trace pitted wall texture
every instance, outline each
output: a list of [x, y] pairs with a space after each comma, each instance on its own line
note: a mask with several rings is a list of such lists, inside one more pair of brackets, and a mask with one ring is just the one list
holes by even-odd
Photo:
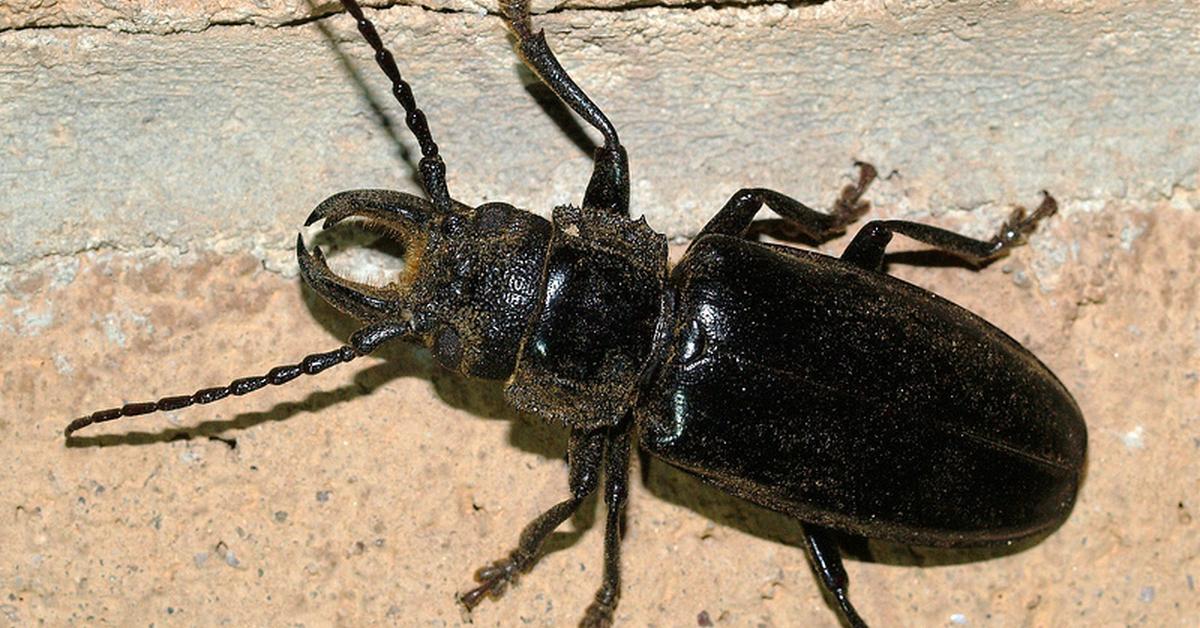
[[[292, 247], [305, 215], [326, 196], [351, 187], [418, 189], [403, 152], [416, 150], [351, 21], [330, 2], [14, 1], [0, 3], [0, 541], [0, 625], [463, 625], [453, 594], [468, 589], [472, 570], [509, 552], [523, 524], [566, 495], [565, 431], [511, 411], [496, 385], [451, 378], [422, 350], [395, 347], [316, 377], [203, 407], [127, 420], [86, 432], [78, 447], [65, 448], [60, 430], [84, 412], [225, 383], [341, 344], [355, 327], [298, 285]], [[813, 4], [599, 2], [544, 3], [539, 21], [566, 68], [612, 118], [631, 154], [633, 211], [679, 242], [691, 236], [741, 186], [772, 187], [818, 208], [829, 205], [863, 159], [888, 176], [871, 188], [872, 217], [913, 218], [986, 238], [1016, 203], [1035, 204], [1040, 190], [1052, 191], [1063, 208], [1010, 257], [978, 271], [900, 256], [888, 270], [980, 313], [1039, 355], [1075, 396], [1089, 425], [1089, 469], [1074, 513], [1062, 528], [1034, 546], [962, 554], [871, 543], [872, 559], [850, 559], [851, 596], [871, 625], [1015, 626], [1106, 625], [1194, 626], [1200, 610], [1200, 539], [1195, 518], [1200, 472], [1200, 6], [1193, 2], [909, 1], [847, 0]], [[502, 199], [540, 213], [580, 199], [589, 173], [588, 139], [520, 67], [493, 3], [449, 0], [372, 11], [443, 148], [452, 195], [469, 204]], [[623, 626], [815, 626], [835, 623], [806, 564], [795, 523], [724, 495], [653, 459], [636, 457], [623, 553], [624, 588], [616, 623]], [[475, 626], [572, 625], [600, 581], [603, 510], [591, 503], [553, 539], [540, 563], [501, 599], [475, 611]], [[836, 256], [850, 235], [820, 246]], [[356, 262], [344, 249], [335, 270]]]
[[[830, 202], [859, 158], [895, 175], [874, 190], [876, 203], [890, 213], [918, 217], [959, 209], [990, 209], [989, 222], [1010, 203], [1033, 203], [1039, 190], [1052, 190], [1070, 212], [1115, 198], [1142, 205], [1197, 186], [1200, 148], [1200, 7], [1192, 3], [922, 3], [836, 2], [825, 5], [567, 10], [540, 20], [563, 62], [615, 121], [631, 154], [634, 210], [673, 237], [688, 237], [740, 186], [771, 186], [818, 207]], [[356, 82], [359, 78], [392, 122], [401, 144], [412, 146], [378, 71], [347, 18], [301, 21], [291, 4], [276, 5], [274, 27], [222, 26], [228, 13], [255, 3], [185, 9], [115, 4], [123, 15], [155, 15], [153, 22], [203, 20], [207, 29], [166, 35], [110, 28], [35, 26], [84, 11], [69, 4], [13, 14], [13, 30], [0, 32], [0, 120], [5, 149], [0, 158], [5, 230], [0, 236], [0, 267], [92, 248], [136, 249], [151, 246], [250, 251], [280, 271], [291, 267], [290, 246], [296, 226], [314, 205], [333, 191], [355, 187], [414, 188], [409, 165], [398, 157], [397, 140], [381, 126]], [[591, 157], [536, 104], [498, 16], [397, 6], [376, 15], [430, 121], [448, 164], [451, 193], [469, 204], [503, 199], [545, 214], [556, 204], [579, 201]]]

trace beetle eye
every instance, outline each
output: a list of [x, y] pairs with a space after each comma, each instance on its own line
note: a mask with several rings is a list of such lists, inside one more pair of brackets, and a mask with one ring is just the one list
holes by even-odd
[[682, 365], [687, 365], [699, 358], [704, 352], [706, 341], [705, 335], [699, 320], [693, 319], [681, 335], [676, 351], [675, 363]]
[[449, 327], [444, 327], [438, 334], [434, 342], [433, 353], [440, 363], [447, 368], [457, 370], [460, 366], [462, 358], [462, 342], [457, 332]]
[[449, 214], [442, 220], [441, 229], [443, 235], [450, 238], [460, 238], [464, 236], [468, 227], [468, 221], [465, 217], [458, 214]]

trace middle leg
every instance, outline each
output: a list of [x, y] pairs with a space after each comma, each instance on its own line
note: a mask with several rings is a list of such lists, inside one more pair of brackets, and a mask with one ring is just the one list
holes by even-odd
[[758, 212], [766, 205], [802, 234], [816, 240], [823, 240], [843, 231], [845, 226], [853, 222], [868, 210], [869, 204], [861, 198], [877, 174], [876, 169], [868, 163], [856, 162], [859, 169], [859, 177], [856, 183], [845, 187], [831, 211], [826, 213], [815, 210], [779, 192], [762, 188], [746, 188], [735, 193], [721, 210], [707, 223], [695, 240], [712, 233], [744, 237]]
[[568, 456], [571, 497], [555, 505], [530, 522], [522, 531], [518, 545], [506, 558], [494, 562], [476, 571], [475, 578], [479, 586], [459, 596], [460, 603], [469, 611], [473, 609], [487, 596], [498, 598], [503, 594], [510, 582], [515, 583], [520, 574], [529, 570], [533, 565], [546, 538], [579, 508], [584, 499], [596, 489], [608, 434], [606, 429], [587, 431], [577, 429], [571, 432]]
[[614, 428], [606, 451], [604, 468], [605, 480], [606, 523], [605, 530], [603, 582], [580, 624], [581, 628], [606, 628], [612, 624], [612, 617], [620, 596], [620, 574], [619, 565], [621, 534], [621, 521], [628, 495], [628, 470], [630, 458], [631, 429], [629, 419]]

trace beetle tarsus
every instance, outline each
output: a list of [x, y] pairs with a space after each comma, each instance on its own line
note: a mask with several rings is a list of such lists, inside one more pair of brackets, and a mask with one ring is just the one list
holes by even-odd
[[516, 584], [520, 574], [521, 570], [511, 556], [507, 559], [496, 561], [476, 571], [475, 579], [481, 585], [458, 596], [458, 600], [468, 611], [472, 611], [486, 596], [496, 600], [503, 595], [509, 584]]
[[579, 624], [579, 628], [609, 628], [613, 622], [613, 613], [615, 609], [615, 599], [610, 602], [603, 602], [597, 599], [587, 609], [583, 618]]
[[510, 584], [515, 586], [521, 574], [530, 569], [544, 540], [567, 518], [576, 511], [582, 499], [573, 498], [557, 504], [526, 526], [522, 533], [519, 546], [505, 558], [490, 563], [474, 572], [474, 579], [480, 585], [458, 596], [458, 601], [470, 612], [486, 597], [494, 600], [502, 597]]
[[999, 255], [1003, 250], [1024, 244], [1028, 235], [1034, 231], [1040, 221], [1053, 215], [1057, 212], [1057, 201], [1047, 192], [1042, 190], [1043, 200], [1033, 213], [1027, 216], [1027, 210], [1022, 206], [1017, 206], [995, 236], [991, 240], [995, 250], [995, 255]]
[[873, 165], [866, 162], [856, 161], [855, 166], [859, 168], [859, 177], [856, 183], [844, 187], [831, 212], [839, 224], [843, 227], [856, 221], [864, 215], [870, 208], [870, 203], [861, 199], [869, 187], [879, 174]]

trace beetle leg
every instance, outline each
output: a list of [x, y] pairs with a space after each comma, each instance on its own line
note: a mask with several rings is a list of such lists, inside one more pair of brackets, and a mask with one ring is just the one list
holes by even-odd
[[570, 77], [550, 49], [541, 30], [534, 32], [530, 15], [528, 0], [503, 0], [502, 7], [517, 41], [518, 49], [523, 61], [531, 70], [557, 97], [604, 137], [604, 144], [596, 149], [594, 156], [594, 169], [583, 199], [583, 208], [588, 209], [608, 210], [627, 218], [629, 209], [629, 177], [626, 151], [620, 143], [615, 128], [600, 109]]
[[1024, 207], [1017, 207], [994, 237], [988, 240], [977, 240], [944, 229], [907, 221], [871, 221], [860, 230], [843, 253], [842, 259], [871, 270], [880, 270], [886, 247], [894, 234], [898, 233], [934, 247], [939, 250], [955, 255], [975, 265], [982, 265], [1006, 254], [1012, 248], [1025, 243], [1026, 236], [1034, 230], [1039, 221], [1054, 214], [1057, 209], [1057, 202], [1048, 192], [1043, 191], [1043, 200], [1037, 209], [1028, 216]]
[[866, 624], [857, 613], [847, 597], [848, 579], [837, 544], [824, 528], [806, 524], [803, 528], [805, 536], [807, 552], [814, 570], [818, 574], [821, 585], [837, 602], [846, 622], [853, 628], [866, 628]]
[[510, 582], [515, 583], [519, 576], [530, 569], [537, 558], [539, 549], [550, 534], [577, 510], [584, 499], [596, 489], [606, 441], [608, 435], [607, 430], [584, 431], [576, 429], [571, 434], [568, 455], [571, 497], [555, 505], [530, 522], [522, 531], [518, 545], [506, 558], [493, 562], [475, 572], [475, 579], [479, 586], [459, 596], [460, 603], [469, 611], [478, 605], [486, 595], [496, 599], [501, 596]]
[[620, 596], [620, 570], [619, 566], [621, 531], [621, 521], [628, 495], [628, 472], [631, 434], [628, 422], [613, 428], [614, 432], [606, 450], [604, 469], [605, 479], [606, 525], [605, 530], [603, 584], [595, 595], [594, 602], [587, 608], [584, 618], [580, 624], [580, 628], [606, 628], [612, 625], [612, 617]]
[[745, 236], [759, 210], [765, 205], [784, 218], [801, 233], [816, 240], [823, 240], [843, 231], [846, 225], [853, 222], [869, 209], [869, 203], [860, 199], [877, 175], [875, 168], [863, 162], [856, 162], [860, 170], [859, 178], [856, 184], [846, 186], [831, 211], [826, 213], [815, 210], [788, 196], [772, 190], [760, 188], [745, 188], [734, 194], [725, 205], [706, 225], [696, 239], [709, 234], [721, 234], [737, 236]]

